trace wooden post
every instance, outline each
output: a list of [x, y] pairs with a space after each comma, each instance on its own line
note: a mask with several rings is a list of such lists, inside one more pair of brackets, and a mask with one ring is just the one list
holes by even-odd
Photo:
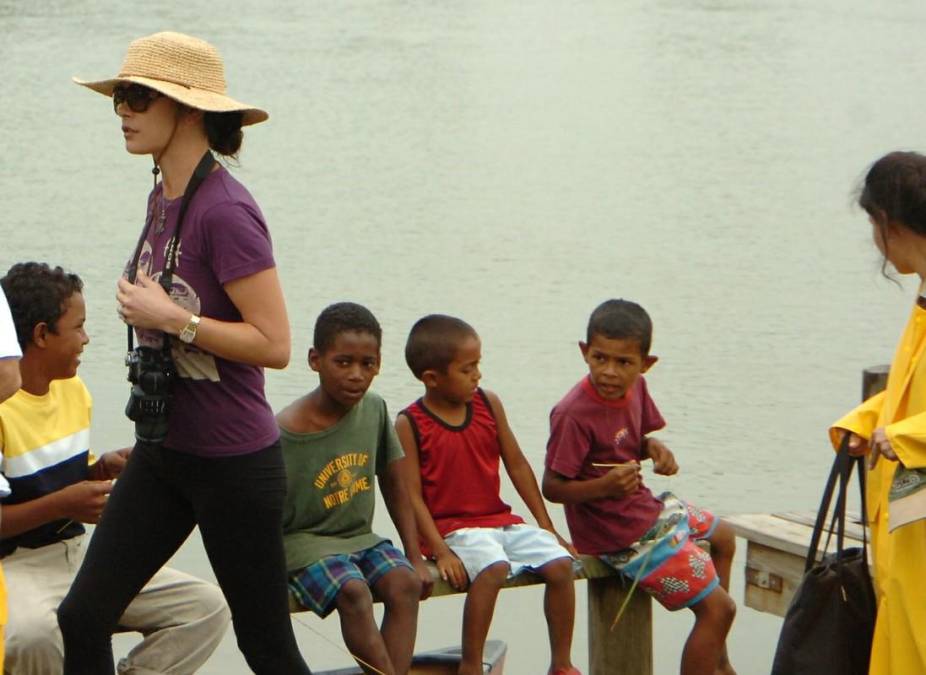
[[886, 365], [880, 365], [867, 368], [863, 371], [862, 388], [862, 401], [866, 400], [886, 388], [887, 378], [890, 366]]
[[653, 670], [652, 647], [652, 607], [650, 597], [639, 588], [635, 590], [618, 624], [611, 630], [612, 623], [627, 594], [627, 587], [619, 576], [598, 577], [587, 580], [589, 675], [652, 675]]

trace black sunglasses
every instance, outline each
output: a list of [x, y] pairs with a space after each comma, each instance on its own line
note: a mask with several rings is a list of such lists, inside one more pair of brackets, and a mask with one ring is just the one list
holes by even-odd
[[146, 112], [152, 101], [161, 96], [161, 93], [139, 84], [131, 84], [114, 87], [112, 95], [114, 111], [118, 112], [118, 106], [122, 103], [126, 103], [132, 112], [139, 113]]

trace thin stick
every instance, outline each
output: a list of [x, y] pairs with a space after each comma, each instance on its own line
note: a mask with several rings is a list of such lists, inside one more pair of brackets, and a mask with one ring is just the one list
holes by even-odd
[[635, 591], [640, 580], [644, 575], [645, 569], [651, 555], [655, 549], [655, 544], [646, 552], [640, 568], [635, 576], [622, 604], [621, 605], [610, 627], [610, 631], [613, 631], [619, 622], [627, 607]]
[[336, 642], [315, 629], [296, 615], [291, 615], [296, 621], [332, 645], [337, 649], [348, 655], [356, 661], [362, 666], [367, 668], [380, 675], [386, 675], [384, 672], [366, 662]]

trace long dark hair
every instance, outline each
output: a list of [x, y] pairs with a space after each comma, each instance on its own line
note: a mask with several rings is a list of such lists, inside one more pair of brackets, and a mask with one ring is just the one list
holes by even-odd
[[875, 226], [879, 228], [884, 250], [884, 259], [882, 263], [882, 273], [886, 275], [888, 236], [888, 227], [904, 227], [921, 236], [926, 237], [926, 157], [916, 152], [895, 151], [885, 155], [873, 163], [866, 175], [859, 191], [858, 205], [867, 212]]

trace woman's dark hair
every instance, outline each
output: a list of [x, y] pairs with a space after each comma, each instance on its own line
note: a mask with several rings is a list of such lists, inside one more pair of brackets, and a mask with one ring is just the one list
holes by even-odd
[[37, 324], [44, 322], [52, 333], [57, 333], [57, 321], [65, 311], [67, 303], [71, 296], [82, 291], [83, 281], [75, 274], [65, 272], [61, 267], [50, 267], [47, 263], [27, 262], [14, 264], [0, 282], [9, 305], [16, 330], [18, 342], [23, 352], [32, 340], [33, 330]]
[[868, 213], [876, 227], [880, 229], [885, 255], [881, 271], [886, 273], [888, 239], [887, 235], [889, 226], [902, 226], [921, 236], [926, 236], [926, 157], [918, 153], [895, 151], [882, 157], [872, 164], [859, 191], [858, 205]]
[[205, 130], [209, 145], [212, 150], [224, 156], [236, 159], [242, 143], [243, 137], [242, 126], [243, 112], [207, 112], [203, 116]]

